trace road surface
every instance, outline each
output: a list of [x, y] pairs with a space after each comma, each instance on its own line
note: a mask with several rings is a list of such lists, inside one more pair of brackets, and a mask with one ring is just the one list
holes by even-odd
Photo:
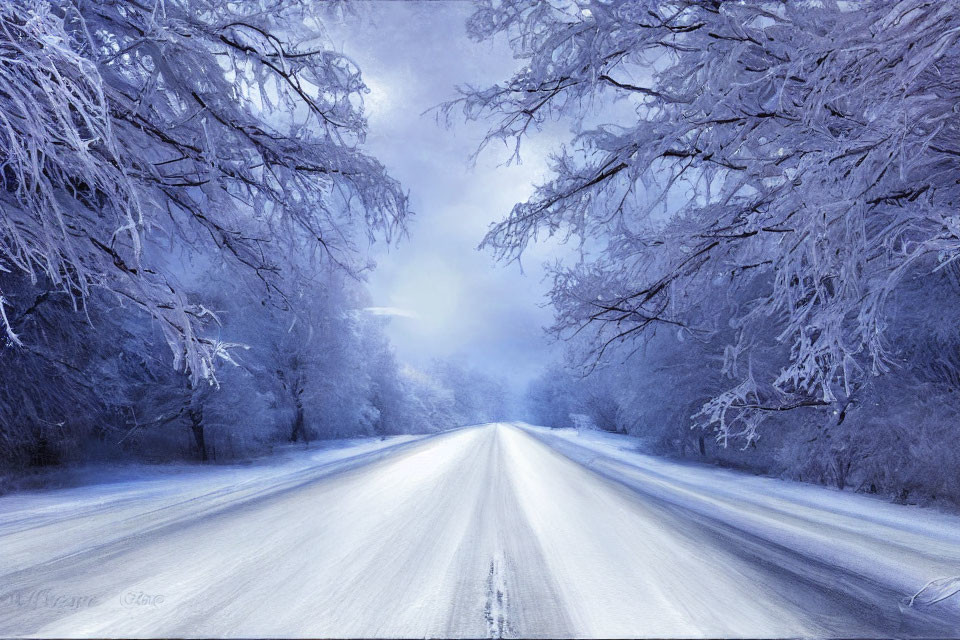
[[[150, 512], [113, 523], [91, 514], [73, 517], [65, 524], [29, 527], [0, 535], [0, 545], [35, 542], [37, 563], [0, 574], [0, 636], [331, 637], [787, 637], [806, 636], [861, 637], [919, 633], [839, 578], [834, 589], [825, 581], [802, 580], [773, 556], [760, 559], [737, 540], [697, 518], [587, 470], [521, 429], [503, 423], [459, 430], [410, 444], [364, 465], [235, 500], [156, 527], [131, 528], [131, 535], [110, 535], [115, 528], [150, 520]], [[91, 535], [89, 546], [58, 556], [56, 530]]]

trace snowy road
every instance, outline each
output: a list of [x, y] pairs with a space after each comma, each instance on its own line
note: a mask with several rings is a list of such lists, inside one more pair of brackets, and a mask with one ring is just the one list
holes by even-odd
[[266, 486], [239, 499], [196, 510], [167, 524], [110, 537], [111, 515], [86, 512], [69, 517], [70, 532], [90, 531], [89, 545], [58, 555], [58, 529], [40, 526], [0, 527], [0, 548], [30, 549], [37, 563], [6, 563], [0, 554], [0, 636], [337, 636], [341, 637], [506, 636], [652, 636], [659, 637], [944, 635], [947, 631], [898, 615], [895, 600], [887, 611], [841, 571], [830, 589], [830, 575], [811, 576], [811, 571], [830, 572], [828, 567], [793, 569], [776, 553], [763, 557], [734, 532], [723, 532], [700, 516], [606, 479], [561, 454], [526, 431], [502, 424], [463, 429], [403, 446], [364, 465], [268, 491]]

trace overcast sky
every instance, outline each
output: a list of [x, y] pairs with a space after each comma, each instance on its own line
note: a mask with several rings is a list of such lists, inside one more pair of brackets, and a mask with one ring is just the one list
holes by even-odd
[[477, 367], [503, 375], [520, 384], [536, 373], [555, 351], [541, 329], [551, 321], [551, 312], [542, 306], [546, 289], [541, 265], [557, 248], [537, 247], [524, 258], [524, 275], [516, 265], [496, 264], [489, 253], [475, 250], [489, 225], [507, 214], [514, 203], [525, 199], [546, 174], [545, 155], [554, 142], [548, 132], [525, 147], [522, 166], [501, 166], [507, 155], [503, 149], [486, 150], [472, 169], [467, 161], [483, 135], [484, 126], [460, 124], [449, 130], [438, 126], [433, 115], [422, 112], [455, 95], [454, 85], [465, 83], [484, 85], [508, 78], [517, 65], [505, 41], [476, 43], [467, 38], [464, 25], [472, 6], [469, 2], [396, 2], [375, 0], [358, 5], [360, 14], [333, 31], [334, 42], [359, 64], [371, 92], [366, 98], [370, 133], [366, 149], [378, 157], [408, 190], [415, 215], [409, 227], [409, 237], [388, 251], [380, 244], [373, 253], [378, 265], [369, 282], [375, 305], [394, 310], [388, 331], [401, 359], [419, 367], [436, 357], [460, 357]]

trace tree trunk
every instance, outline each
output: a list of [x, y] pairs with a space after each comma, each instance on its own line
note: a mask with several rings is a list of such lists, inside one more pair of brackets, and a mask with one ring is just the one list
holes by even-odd
[[30, 450], [30, 462], [31, 466], [40, 467], [45, 467], [59, 465], [61, 461], [57, 448], [43, 432], [36, 437]]
[[699, 452], [702, 458], [706, 456], [705, 438], [702, 434], [698, 438]]
[[189, 409], [188, 413], [191, 423], [191, 430], [193, 434], [197, 448], [198, 456], [203, 463], [209, 460], [205, 439], [204, 427], [203, 423], [202, 410], [198, 409]]
[[291, 442], [296, 442], [302, 437], [305, 443], [307, 440], [305, 429], [304, 409], [302, 404], [298, 398], [296, 409], [296, 416], [293, 425], [290, 438]]

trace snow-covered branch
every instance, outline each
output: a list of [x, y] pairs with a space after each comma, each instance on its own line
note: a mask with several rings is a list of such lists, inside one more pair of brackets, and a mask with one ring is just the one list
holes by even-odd
[[407, 197], [379, 162], [359, 150], [366, 130], [361, 101], [365, 88], [355, 63], [322, 41], [322, 15], [307, 2], [244, 2], [177, 0], [158, 2], [51, 0], [28, 2], [17, 0], [0, 8], [0, 151], [3, 155], [0, 230], [0, 267], [50, 282], [79, 301], [88, 299], [93, 288], [107, 289], [154, 316], [174, 351], [176, 363], [196, 378], [212, 376], [217, 352], [203, 327], [209, 316], [177, 284], [176, 270], [161, 255], [174, 240], [194, 253], [221, 257], [258, 276], [268, 289], [276, 288], [287, 251], [318, 252], [352, 273], [365, 268], [355, 257], [359, 238], [390, 237], [403, 230]]
[[[553, 177], [491, 229], [483, 244], [502, 258], [513, 259], [540, 236], [559, 234], [583, 239], [584, 265], [558, 269], [552, 296], [561, 333], [599, 324], [599, 346], [613, 339], [631, 339], [666, 322], [688, 324], [689, 317], [703, 313], [698, 291], [722, 285], [735, 299], [746, 287], [755, 292], [721, 313], [758, 335], [772, 322], [776, 340], [790, 346], [786, 360], [764, 362], [755, 398], [747, 402], [739, 391], [712, 401], [736, 410], [746, 422], [738, 434], [753, 438], [766, 410], [825, 404], [847, 396], [864, 376], [886, 372], [894, 365], [885, 336], [891, 295], [906, 278], [940, 268], [960, 257], [956, 203], [960, 197], [960, 132], [954, 108], [960, 87], [960, 6], [956, 2], [872, 1], [854, 3], [708, 2], [697, 0], [552, 3], [517, 0], [510, 2], [481, 2], [468, 27], [477, 39], [506, 33], [525, 65], [513, 78], [489, 88], [465, 88], [446, 111], [493, 122], [486, 140], [520, 141], [550, 118], [569, 118], [578, 130], [571, 144], [553, 156]], [[725, 435], [732, 434], [725, 411], [708, 404], [701, 415]]]

